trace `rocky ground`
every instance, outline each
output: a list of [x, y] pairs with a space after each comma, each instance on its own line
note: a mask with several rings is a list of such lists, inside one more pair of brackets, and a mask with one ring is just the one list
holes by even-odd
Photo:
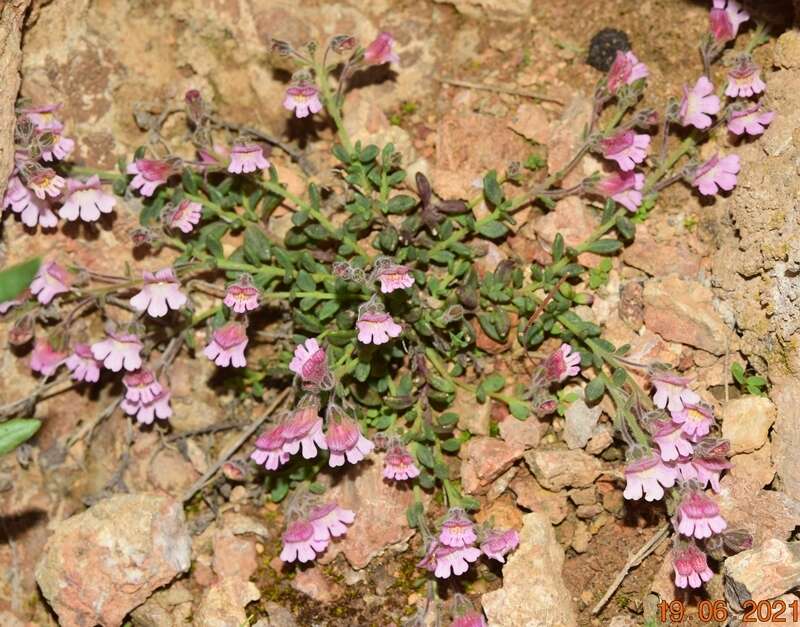
[[[557, 169], [568, 157], [590, 112], [592, 87], [600, 74], [585, 63], [587, 40], [602, 27], [626, 30], [637, 54], [652, 70], [646, 102], [656, 107], [701, 71], [693, 46], [707, 27], [707, 3], [678, 0], [575, 0], [569, 2], [518, 0], [352, 0], [345, 2], [262, 0], [56, 0], [32, 2], [22, 40], [22, 95], [36, 102], [64, 101], [62, 116], [77, 141], [76, 160], [108, 168], [144, 140], [131, 111], [160, 111], [192, 87], [212, 95], [219, 114], [297, 144], [320, 183], [336, 184], [330, 172], [330, 129], [290, 122], [280, 104], [288, 73], [271, 64], [265, 41], [272, 37], [298, 42], [348, 32], [368, 41], [378, 29], [391, 31], [399, 42], [400, 68], [380, 80], [349, 93], [345, 107], [353, 136], [398, 146], [412, 170], [426, 172], [441, 196], [462, 195], [484, 171], [536, 153]], [[177, 360], [171, 373], [175, 414], [169, 432], [137, 433], [109, 406], [114, 390], [92, 397], [75, 389], [52, 395], [35, 410], [46, 422], [28, 458], [7, 456], [0, 464], [0, 625], [21, 625], [89, 625], [95, 612], [106, 625], [177, 626], [399, 625], [424, 599], [424, 576], [414, 568], [420, 543], [404, 522], [411, 495], [386, 487], [377, 462], [361, 466], [353, 482], [331, 486], [341, 505], [360, 511], [346, 539], [312, 568], [286, 568], [278, 559], [282, 516], [260, 488], [219, 478], [204, 498], [181, 503], [186, 490], [208, 469], [259, 408], [235, 405], [207, 360]], [[670, 187], [626, 251], [615, 259], [608, 284], [586, 312], [616, 345], [628, 343], [641, 360], [661, 360], [696, 377], [700, 393], [723, 416], [723, 435], [731, 440], [734, 468], [722, 482], [723, 513], [730, 525], [754, 533], [754, 548], [730, 560], [707, 586], [707, 599], [721, 599], [743, 589], [757, 599], [799, 600], [800, 562], [794, 531], [800, 523], [800, 472], [795, 460], [800, 438], [798, 267], [796, 199], [798, 195], [800, 35], [785, 31], [793, 19], [790, 3], [770, 2], [747, 7], [770, 25], [777, 39], [756, 52], [767, 69], [768, 104], [779, 116], [760, 141], [735, 147], [743, 163], [738, 187], [731, 196], [701, 203], [686, 187]], [[466, 591], [496, 625], [642, 625], [660, 600], [681, 600], [690, 608], [683, 624], [697, 624], [695, 597], [675, 595], [662, 510], [623, 502], [621, 452], [612, 439], [605, 405], [591, 409], [578, 400], [557, 420], [517, 422], [500, 406], [463, 397], [460, 427], [474, 434], [460, 454], [462, 485], [484, 504], [479, 517], [521, 530], [521, 546], [501, 571], [484, 565], [449, 591]], [[71, 232], [30, 238], [14, 220], [3, 221], [0, 264], [53, 250], [113, 273], [131, 261], [129, 233], [136, 221], [133, 211], [122, 211], [87, 241]], [[594, 227], [583, 202], [570, 197], [549, 213], [521, 211], [518, 231], [502, 246], [490, 246], [481, 264], [490, 271], [505, 257], [532, 261], [558, 230], [577, 242]], [[0, 406], [26, 396], [36, 385], [20, 355], [5, 350], [0, 353]], [[769, 397], [742, 395], [729, 374], [735, 361], [770, 376]], [[635, 552], [649, 543], [655, 548], [628, 575], [597, 615], [591, 611]], [[499, 372], [510, 372], [520, 356], [483, 337]], [[547, 95], [548, 101], [449, 84], [448, 79]], [[304, 172], [276, 153], [281, 176], [300, 188]], [[270, 227], [285, 233], [288, 215], [277, 212]], [[10, 330], [0, 319], [0, 338]]]

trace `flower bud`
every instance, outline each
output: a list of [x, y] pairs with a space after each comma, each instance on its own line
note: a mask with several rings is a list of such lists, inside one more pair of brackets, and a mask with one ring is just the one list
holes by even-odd
[[350, 35], [336, 35], [331, 41], [330, 46], [331, 50], [338, 54], [340, 54], [352, 50], [356, 44], [356, 39]]
[[751, 533], [744, 528], [726, 530], [722, 535], [722, 540], [725, 547], [731, 552], [736, 553], [752, 548], [753, 544], [753, 537]]
[[272, 39], [271, 50], [273, 53], [283, 57], [289, 57], [293, 52], [293, 48], [288, 42], [281, 40], [276, 39]]
[[26, 315], [19, 318], [9, 332], [8, 337], [9, 344], [13, 346], [21, 346], [26, 344], [32, 340], [35, 336], [34, 317], [30, 315]]
[[558, 406], [558, 401], [554, 398], [548, 398], [541, 401], [534, 407], [534, 412], [538, 417], [542, 418], [547, 416], [555, 412]]

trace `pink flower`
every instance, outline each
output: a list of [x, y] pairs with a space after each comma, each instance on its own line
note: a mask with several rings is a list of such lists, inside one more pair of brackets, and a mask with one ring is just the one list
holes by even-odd
[[694, 545], [688, 545], [685, 549], [677, 550], [673, 553], [673, 561], [675, 572], [675, 585], [680, 588], [688, 588], [686, 587], [698, 588], [705, 582], [712, 578], [713, 573], [708, 566], [706, 555]]
[[388, 313], [382, 312], [365, 311], [359, 317], [356, 323], [358, 331], [358, 340], [363, 343], [379, 345], [388, 342], [390, 338], [398, 337], [402, 331], [402, 327], [395, 322]]
[[170, 404], [171, 393], [167, 388], [162, 388], [159, 393], [146, 403], [141, 397], [139, 401], [133, 401], [126, 397], [120, 404], [121, 409], [127, 414], [135, 417], [140, 424], [152, 424], [156, 418], [163, 420], [168, 419], [172, 414], [172, 410]]
[[4, 198], [4, 207], [11, 207], [12, 211], [20, 214], [21, 221], [27, 226], [32, 228], [39, 224], [44, 228], [54, 228], [57, 224], [57, 218], [47, 201], [36, 198], [17, 176], [9, 178], [8, 186]]
[[450, 511], [446, 519], [442, 524], [438, 538], [439, 542], [443, 545], [458, 548], [471, 545], [475, 542], [477, 538], [472, 521], [468, 518], [463, 510], [457, 508]]
[[235, 312], [241, 314], [257, 309], [259, 305], [260, 290], [254, 286], [248, 278], [241, 278], [236, 282], [228, 286], [223, 300], [224, 304]]
[[295, 410], [288, 421], [283, 426], [282, 435], [284, 439], [283, 451], [291, 455], [296, 454], [302, 447], [302, 455], [304, 459], [311, 459], [317, 456], [317, 447], [322, 450], [327, 450], [327, 445], [323, 429], [323, 422], [318, 413], [318, 404], [312, 404]]
[[721, 190], [730, 191], [736, 186], [737, 175], [740, 170], [739, 156], [734, 154], [719, 158], [717, 154], [697, 168], [692, 184], [703, 195], [712, 196]]
[[44, 161], [63, 160], [74, 150], [75, 144], [75, 140], [63, 136], [63, 124], [51, 131], [46, 131], [47, 137], [41, 148], [41, 156]]
[[682, 455], [686, 456], [692, 454], [693, 450], [692, 444], [686, 439], [681, 425], [669, 420], [657, 422], [655, 430], [653, 434], [653, 439], [659, 449], [662, 461], [675, 461]]
[[62, 128], [64, 124], [55, 117], [54, 113], [61, 108], [62, 104], [59, 103], [55, 104], [50, 104], [34, 107], [24, 108], [20, 110], [20, 114], [26, 117], [34, 126], [37, 131], [53, 131]]
[[694, 441], [698, 440], [709, 433], [711, 427], [715, 422], [713, 410], [707, 405], [700, 403], [683, 403], [683, 407], [676, 411], [671, 411], [672, 421], [681, 425], [684, 432]]
[[143, 272], [144, 285], [138, 293], [130, 299], [130, 303], [133, 308], [141, 312], [146, 311], [152, 317], [163, 317], [170, 310], [178, 310], [186, 304], [187, 297], [180, 289], [180, 284], [172, 268], [166, 268], [153, 273], [147, 271]]
[[694, 404], [700, 402], [700, 397], [693, 391], [687, 387], [691, 380], [687, 378], [681, 377], [664, 372], [656, 372], [651, 375], [651, 382], [655, 389], [653, 400], [656, 406], [661, 409], [667, 408], [672, 412], [676, 412], [683, 408], [685, 403]]
[[630, 51], [627, 52], [617, 51], [615, 59], [609, 71], [607, 82], [607, 88], [611, 94], [615, 94], [623, 84], [629, 85], [638, 80], [645, 78], [650, 74], [645, 64], [638, 61], [637, 57]]
[[677, 476], [677, 472], [673, 467], [665, 465], [658, 454], [653, 453], [649, 456], [641, 458], [626, 465], [624, 471], [626, 479], [626, 488], [623, 495], [625, 499], [638, 500], [644, 495], [646, 501], [660, 500], [664, 495], [664, 489], [674, 486]]
[[764, 91], [766, 86], [760, 76], [760, 70], [758, 66], [746, 57], [728, 72], [728, 83], [726, 87], [725, 94], [731, 98], [740, 97], [750, 97]]
[[473, 547], [454, 548], [441, 545], [434, 540], [431, 544], [425, 557], [417, 566], [433, 572], [437, 578], [446, 578], [452, 575], [461, 575], [467, 571], [470, 563], [475, 562], [481, 555], [480, 549]]
[[298, 560], [302, 563], [308, 562], [314, 560], [317, 554], [321, 553], [328, 547], [328, 540], [317, 540], [315, 537], [315, 528], [310, 522], [303, 520], [298, 520], [289, 524], [286, 531], [282, 534], [283, 543], [283, 547], [280, 555], [280, 559], [285, 562], [293, 562]]
[[92, 222], [98, 220], [102, 213], [110, 213], [115, 205], [115, 197], [102, 191], [99, 177], [95, 175], [84, 182], [74, 179], [66, 179], [67, 191], [65, 201], [59, 211], [59, 217], [73, 222], [79, 218], [86, 222]]
[[364, 60], [369, 64], [378, 65], [386, 63], [399, 63], [399, 57], [394, 48], [395, 41], [391, 34], [382, 31], [366, 48], [364, 54]]
[[231, 366], [236, 367], [243, 367], [247, 365], [244, 351], [249, 341], [246, 332], [245, 326], [232, 320], [214, 331], [210, 342], [204, 350], [204, 354], [218, 366], [225, 367]]
[[296, 118], [305, 118], [310, 114], [314, 114], [318, 112], [323, 108], [319, 98], [319, 91], [315, 85], [308, 83], [303, 83], [298, 85], [288, 87], [284, 98], [283, 105], [287, 110], [293, 110]]
[[284, 425], [279, 424], [266, 431], [260, 435], [255, 444], [256, 449], [249, 457], [259, 465], [264, 465], [267, 470], [275, 470], [289, 460], [290, 455], [282, 449], [285, 442], [283, 435], [284, 431]]
[[[723, 457], [719, 456], [709, 456], [707, 457], [695, 454], [691, 462], [691, 466], [694, 472], [694, 476], [689, 477], [696, 481], [705, 489], [709, 484], [713, 490], [718, 493], [720, 492], [720, 476], [723, 470], [730, 469], [733, 465]], [[690, 470], [687, 474], [691, 474]]]
[[730, 132], [736, 135], [741, 135], [746, 132], [749, 135], [756, 136], [764, 133], [766, 127], [771, 123], [775, 116], [775, 112], [769, 111], [762, 111], [759, 105], [755, 104], [743, 110], [734, 110], [731, 114], [727, 127]]
[[61, 266], [55, 262], [50, 261], [42, 264], [30, 286], [31, 293], [37, 296], [37, 300], [44, 305], [49, 304], [55, 296], [70, 291], [71, 275]]
[[735, 38], [738, 32], [738, 27], [749, 19], [749, 14], [745, 11], [741, 9], [735, 0], [714, 0], [712, 8], [709, 15], [710, 29], [717, 42], [722, 43], [726, 42]]
[[691, 125], [699, 129], [708, 128], [712, 122], [711, 116], [717, 114], [721, 107], [719, 98], [713, 93], [714, 89], [712, 84], [706, 76], [701, 76], [690, 91], [685, 85], [683, 89], [684, 95], [680, 105], [681, 124], [685, 126]]
[[137, 335], [109, 332], [106, 339], [91, 345], [91, 351], [94, 358], [103, 363], [104, 367], [114, 372], [118, 372], [124, 368], [127, 372], [139, 369], [142, 363], [140, 352], [142, 348], [142, 344]]
[[394, 446], [388, 450], [384, 458], [384, 462], [383, 477], [390, 480], [403, 481], [417, 477], [420, 473], [419, 468], [415, 465], [414, 460], [410, 453], [402, 447], [398, 446]]
[[294, 355], [289, 365], [290, 370], [301, 377], [304, 382], [318, 385], [322, 383], [329, 374], [327, 362], [327, 356], [325, 350], [321, 347], [316, 339], [310, 338], [295, 348]]
[[353, 511], [341, 508], [335, 501], [331, 501], [322, 505], [312, 508], [308, 516], [308, 520], [313, 526], [315, 531], [314, 536], [315, 540], [328, 542], [332, 537], [339, 537], [343, 535], [348, 531], [346, 526], [353, 523], [355, 516]]
[[256, 144], [235, 144], [231, 151], [231, 160], [227, 168], [230, 173], [249, 173], [269, 168], [271, 164], [264, 156], [262, 147]]
[[198, 203], [185, 199], [180, 202], [178, 206], [166, 215], [166, 223], [169, 228], [177, 229], [186, 234], [190, 233], [193, 229], [201, 220], [202, 206]]
[[630, 211], [634, 213], [642, 202], [642, 197], [641, 190], [644, 186], [645, 178], [643, 174], [637, 172], [630, 171], [626, 172], [616, 172], [600, 180], [597, 186], [599, 193], [606, 197], [610, 197]]
[[344, 465], [346, 459], [350, 464], [355, 464], [362, 460], [366, 454], [373, 450], [374, 444], [363, 436], [356, 422], [348, 417], [342, 417], [338, 420], [330, 420], [328, 428], [326, 438], [330, 453], [329, 462], [329, 467], [336, 467]]
[[90, 382], [97, 382], [99, 379], [101, 364], [96, 360], [92, 354], [91, 347], [87, 344], [79, 343], [74, 346], [73, 353], [66, 359], [66, 365], [72, 374], [72, 379], [77, 381]]
[[651, 139], [650, 135], [636, 133], [632, 130], [623, 130], [610, 137], [601, 140], [600, 147], [605, 158], [616, 161], [622, 171], [629, 171], [634, 169], [635, 165], [643, 162], [646, 158]]
[[392, 265], [381, 270], [377, 277], [380, 282], [380, 289], [382, 293], [390, 293], [396, 290], [411, 287], [414, 283], [414, 277], [412, 276], [408, 267], [403, 265]]
[[681, 534], [699, 539], [708, 538], [714, 533], [720, 533], [727, 527], [727, 523], [721, 516], [718, 504], [700, 491], [693, 491], [682, 499], [677, 511], [677, 531]]
[[30, 360], [30, 366], [32, 370], [46, 377], [53, 375], [66, 358], [68, 354], [56, 351], [49, 341], [45, 340], [37, 339], [34, 345]]
[[25, 302], [30, 295], [30, 290], [24, 290], [22, 294], [15, 299], [7, 301], [0, 302], [0, 315], [3, 315], [9, 311], [13, 308]]
[[123, 378], [123, 382], [126, 388], [125, 398], [130, 401], [135, 403], [139, 402], [148, 403], [161, 393], [163, 388], [150, 370], [144, 369], [140, 369], [125, 374]]
[[519, 533], [515, 530], [512, 529], [504, 531], [491, 531], [480, 545], [481, 550], [487, 557], [505, 563], [505, 555], [515, 549], [519, 544]]
[[579, 353], [575, 352], [569, 344], [563, 343], [559, 348], [551, 354], [543, 364], [544, 375], [548, 383], [561, 382], [569, 377], [578, 375], [580, 372], [580, 365], [581, 357]]
[[482, 614], [479, 612], [474, 610], [460, 616], [455, 617], [449, 627], [486, 627], [487, 625]]
[[147, 159], [138, 159], [127, 166], [127, 173], [135, 175], [130, 184], [131, 188], [140, 192], [142, 196], [152, 196], [158, 186], [166, 183], [169, 177], [173, 172], [173, 167], [166, 161]]
[[40, 200], [44, 200], [47, 196], [54, 197], [58, 196], [65, 184], [65, 179], [57, 174], [54, 170], [47, 168], [39, 171], [31, 175], [28, 179], [28, 185], [30, 189]]

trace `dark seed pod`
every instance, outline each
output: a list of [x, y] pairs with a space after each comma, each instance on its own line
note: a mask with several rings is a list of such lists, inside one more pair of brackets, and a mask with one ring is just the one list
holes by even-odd
[[611, 67], [618, 51], [626, 52], [631, 49], [630, 42], [626, 33], [612, 28], [604, 28], [596, 33], [592, 38], [589, 46], [589, 50], [587, 58], [587, 63], [593, 67], [603, 72], [607, 72]]

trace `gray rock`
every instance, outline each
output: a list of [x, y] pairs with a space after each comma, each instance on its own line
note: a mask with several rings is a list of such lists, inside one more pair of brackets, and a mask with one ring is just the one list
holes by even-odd
[[565, 413], [565, 425], [563, 435], [565, 441], [570, 449], [580, 449], [584, 448], [595, 433], [597, 429], [598, 421], [603, 409], [598, 406], [590, 408], [586, 404], [582, 399], [578, 399], [569, 406]]
[[744, 600], [751, 599], [758, 601], [772, 599], [800, 585], [800, 543], [782, 541], [774, 538], [765, 542], [759, 547], [745, 551], [728, 558], [725, 562], [726, 596], [732, 605], [741, 607]]
[[557, 491], [567, 487], [588, 487], [602, 473], [603, 469], [601, 462], [594, 457], [580, 450], [558, 450], [533, 450], [525, 454], [525, 461], [541, 486], [549, 490]]

